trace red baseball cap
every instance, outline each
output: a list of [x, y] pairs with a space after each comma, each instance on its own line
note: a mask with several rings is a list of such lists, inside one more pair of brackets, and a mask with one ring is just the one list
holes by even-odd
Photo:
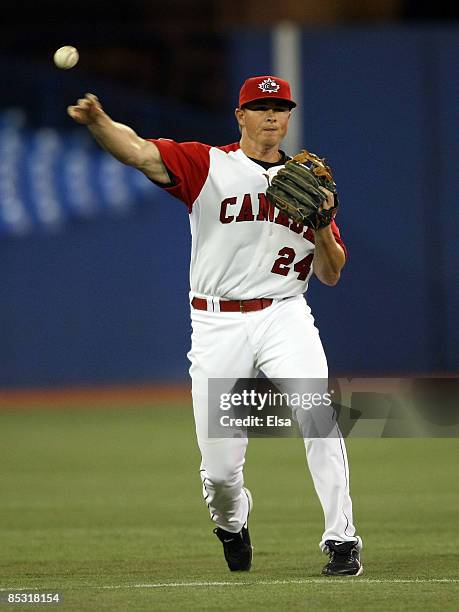
[[239, 97], [239, 107], [256, 100], [265, 99], [275, 99], [285, 101], [289, 103], [290, 108], [294, 108], [296, 104], [292, 99], [290, 86], [288, 82], [278, 77], [266, 75], [268, 76], [258, 76], [247, 79], [241, 87]]

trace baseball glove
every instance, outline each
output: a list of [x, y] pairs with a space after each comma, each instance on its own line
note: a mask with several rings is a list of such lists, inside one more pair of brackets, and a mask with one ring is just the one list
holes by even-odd
[[[266, 192], [268, 200], [275, 206], [286, 213], [289, 218], [317, 230], [330, 224], [335, 216], [339, 205], [336, 187], [330, 167], [325, 164], [325, 160], [308, 151], [304, 150], [285, 163], [285, 167], [280, 170], [272, 180]], [[334, 193], [334, 206], [326, 210], [321, 208], [327, 199], [326, 195], [319, 187], [323, 187]]]

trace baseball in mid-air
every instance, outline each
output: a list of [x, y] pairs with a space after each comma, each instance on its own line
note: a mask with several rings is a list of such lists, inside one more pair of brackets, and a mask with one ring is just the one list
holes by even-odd
[[67, 45], [60, 48], [55, 51], [54, 56], [54, 63], [58, 68], [67, 70], [74, 67], [77, 63], [79, 59], [79, 54], [76, 48], [72, 46]]

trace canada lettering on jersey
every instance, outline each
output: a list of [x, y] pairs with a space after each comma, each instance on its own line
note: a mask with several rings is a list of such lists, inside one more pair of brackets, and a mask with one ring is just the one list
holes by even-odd
[[245, 194], [241, 197], [233, 196], [225, 198], [220, 205], [220, 223], [227, 224], [234, 222], [242, 222], [265, 221], [281, 225], [289, 229], [296, 234], [302, 234], [304, 238], [310, 242], [314, 243], [314, 234], [310, 227], [304, 228], [303, 224], [292, 221], [284, 212], [277, 209], [268, 200], [265, 193], [258, 193], [253, 202], [251, 194]]

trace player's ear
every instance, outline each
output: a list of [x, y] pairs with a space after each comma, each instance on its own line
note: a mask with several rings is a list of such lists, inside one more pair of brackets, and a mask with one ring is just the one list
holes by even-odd
[[235, 110], [235, 116], [240, 128], [242, 128], [245, 122], [244, 121], [245, 117], [244, 116], [244, 111], [242, 108], [238, 107]]

